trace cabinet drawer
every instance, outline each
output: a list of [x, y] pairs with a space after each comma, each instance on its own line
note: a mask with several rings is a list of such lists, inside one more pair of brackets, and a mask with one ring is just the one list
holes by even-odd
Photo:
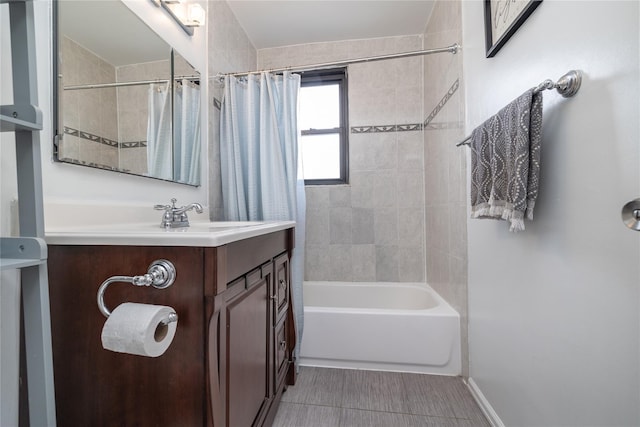
[[286, 315], [276, 327], [274, 338], [275, 360], [275, 377], [274, 392], [276, 394], [286, 375], [288, 364], [288, 353], [286, 336], [287, 328]]
[[275, 281], [274, 285], [275, 287], [274, 291], [276, 308], [275, 311], [276, 315], [273, 321], [276, 323], [280, 320], [286, 311], [288, 304], [290, 280], [289, 259], [287, 253], [283, 253], [275, 259]]

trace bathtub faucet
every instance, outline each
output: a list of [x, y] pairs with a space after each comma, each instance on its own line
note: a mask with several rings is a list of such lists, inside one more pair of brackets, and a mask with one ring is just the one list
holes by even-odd
[[172, 205], [155, 205], [153, 209], [160, 210], [164, 210], [164, 212], [160, 226], [164, 228], [170, 228], [189, 227], [189, 221], [187, 215], [187, 211], [194, 210], [198, 213], [202, 213], [204, 208], [198, 203], [192, 203], [186, 206], [177, 208], [175, 205], [178, 199], [173, 198], [171, 199]]

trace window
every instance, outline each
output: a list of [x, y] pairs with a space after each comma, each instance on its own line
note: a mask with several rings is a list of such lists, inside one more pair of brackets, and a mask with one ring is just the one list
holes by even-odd
[[302, 153], [303, 172], [306, 185], [331, 184], [340, 184], [347, 183], [347, 133], [348, 135], [346, 69], [332, 69], [319, 71], [305, 72], [301, 78], [299, 125], [301, 132], [300, 149]]

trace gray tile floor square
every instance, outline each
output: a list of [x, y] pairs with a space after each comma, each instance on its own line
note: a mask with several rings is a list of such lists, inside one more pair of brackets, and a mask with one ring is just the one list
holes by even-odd
[[472, 427], [490, 427], [488, 423], [461, 378], [418, 374], [309, 367], [301, 367], [296, 386], [290, 386], [284, 394], [273, 427]]

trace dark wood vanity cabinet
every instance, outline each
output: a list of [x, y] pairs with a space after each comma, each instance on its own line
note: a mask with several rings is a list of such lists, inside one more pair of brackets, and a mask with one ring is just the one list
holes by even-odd
[[[186, 426], [243, 427], [271, 425], [286, 382], [293, 383], [295, 376], [291, 355], [295, 343], [289, 281], [289, 262], [293, 239], [293, 228], [247, 239], [217, 247], [103, 246], [49, 245], [49, 273], [56, 410], [58, 426]], [[112, 310], [124, 301], [172, 306], [180, 317], [173, 343], [161, 357], [153, 358], [112, 352], [102, 349], [100, 337], [105, 318], [99, 311], [96, 302], [97, 289], [104, 280], [114, 275], [142, 275], [155, 259], [167, 259], [176, 266], [176, 281], [171, 287], [162, 290], [114, 282], [105, 293], [105, 304]]]

